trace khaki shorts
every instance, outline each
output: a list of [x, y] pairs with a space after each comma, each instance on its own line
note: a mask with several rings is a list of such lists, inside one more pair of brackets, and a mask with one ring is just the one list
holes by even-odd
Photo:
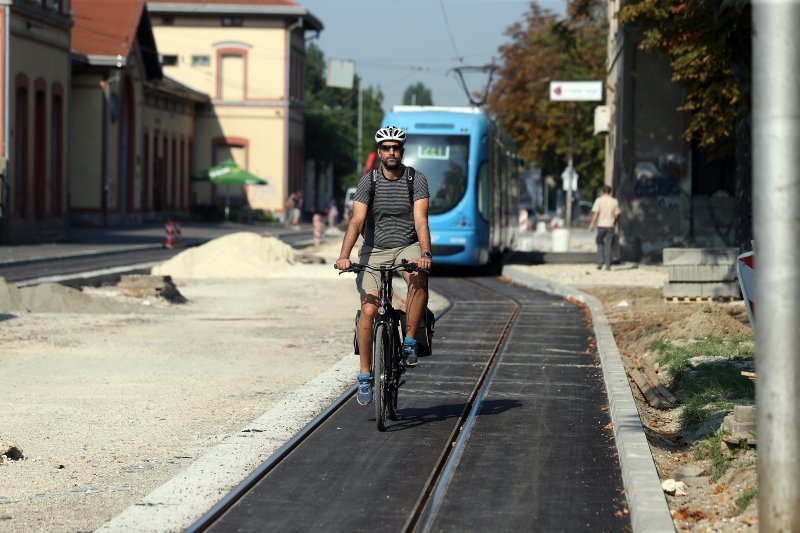
[[[418, 243], [414, 243], [403, 247], [386, 249], [378, 248], [367, 245], [362, 246], [359, 251], [359, 263], [374, 266], [389, 266], [398, 264], [404, 259], [410, 261], [414, 261], [420, 258], [421, 254], [421, 249]], [[356, 282], [359, 294], [363, 296], [367, 293], [378, 293], [380, 281], [380, 272], [366, 270], [359, 273], [356, 278]]]

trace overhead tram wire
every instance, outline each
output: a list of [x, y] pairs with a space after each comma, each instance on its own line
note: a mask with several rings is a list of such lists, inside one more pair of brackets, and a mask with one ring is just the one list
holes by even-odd
[[456, 54], [456, 59], [461, 63], [463, 63], [463, 58], [460, 53], [456, 44], [449, 20], [447, 16], [446, 10], [444, 5], [443, 0], [439, 0], [449, 37], [451, 41], [453, 47]]

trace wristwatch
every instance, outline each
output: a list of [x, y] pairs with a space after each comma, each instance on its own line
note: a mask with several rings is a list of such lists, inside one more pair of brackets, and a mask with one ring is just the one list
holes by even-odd
[[428, 251], [427, 251], [422, 254], [422, 257], [429, 258], [429, 259], [432, 258], [432, 253]]

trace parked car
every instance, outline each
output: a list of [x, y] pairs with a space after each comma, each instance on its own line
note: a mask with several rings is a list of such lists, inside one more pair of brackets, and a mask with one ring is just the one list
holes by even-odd
[[344, 221], [349, 221], [352, 213], [353, 204], [357, 188], [353, 187], [348, 188], [345, 194], [344, 205]]
[[347, 189], [345, 196], [345, 200], [344, 203], [345, 209], [352, 209], [352, 205], [354, 200], [357, 188], [352, 187]]

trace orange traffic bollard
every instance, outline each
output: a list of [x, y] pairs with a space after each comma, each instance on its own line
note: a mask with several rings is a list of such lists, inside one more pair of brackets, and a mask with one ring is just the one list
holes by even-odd
[[174, 223], [170, 220], [165, 221], [165, 241], [163, 247], [166, 248], [172, 248], [176, 245], [175, 232], [175, 228]]

